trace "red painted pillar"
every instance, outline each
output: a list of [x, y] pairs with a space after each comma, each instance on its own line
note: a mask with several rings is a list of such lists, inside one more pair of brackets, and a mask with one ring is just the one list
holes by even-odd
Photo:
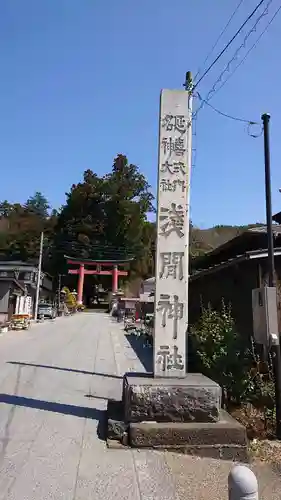
[[115, 293], [118, 289], [118, 267], [116, 264], [113, 268], [112, 273], [112, 292]]
[[83, 302], [83, 295], [84, 277], [84, 264], [80, 264], [79, 272], [78, 277], [78, 285], [77, 302], [78, 304], [82, 304]]

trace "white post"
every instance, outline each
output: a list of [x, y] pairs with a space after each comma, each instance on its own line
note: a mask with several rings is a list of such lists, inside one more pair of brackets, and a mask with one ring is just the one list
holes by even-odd
[[40, 289], [41, 278], [42, 262], [43, 248], [44, 234], [43, 232], [41, 233], [40, 246], [39, 260], [38, 267], [38, 271], [37, 280], [36, 293], [35, 306], [34, 317], [35, 321], [37, 320], [38, 310], [39, 297]]
[[15, 314], [19, 314], [20, 304], [20, 297], [18, 296], [17, 295], [16, 299]]
[[154, 334], [154, 376], [181, 378], [186, 376], [186, 334], [188, 322], [188, 267], [189, 245], [189, 202], [191, 159], [192, 117], [192, 92], [184, 90], [162, 90], [160, 105], [159, 146], [157, 225], [156, 276]]
[[248, 467], [240, 465], [236, 465], [230, 472], [228, 478], [228, 484], [229, 500], [258, 500], [258, 484], [257, 479], [255, 475]]

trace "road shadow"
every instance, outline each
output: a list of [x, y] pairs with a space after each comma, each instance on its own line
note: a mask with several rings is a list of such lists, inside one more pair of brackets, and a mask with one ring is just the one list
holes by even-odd
[[81, 374], [88, 375], [98, 376], [103, 377], [116, 379], [120, 379], [124, 378], [114, 374], [101, 373], [97, 372], [92, 372], [84, 370], [80, 370], [55, 366], [49, 365], [44, 365], [31, 363], [15, 361], [7, 361], [8, 364], [14, 365], [18, 365], [24, 367], [34, 367], [38, 368], [51, 369], [59, 371], [63, 371]]
[[80, 418], [92, 419], [98, 421], [98, 425], [97, 434], [100, 439], [104, 440], [104, 433], [106, 418], [106, 411], [94, 408], [66, 404], [30, 398], [14, 395], [1, 393], [0, 396], [0, 404], [4, 404], [11, 405], [14, 409], [17, 407], [24, 407], [29, 408], [66, 415], [71, 415]]
[[138, 357], [147, 372], [152, 372], [153, 370], [153, 348], [149, 347], [144, 347], [144, 343], [143, 345], [144, 340], [142, 336], [138, 336], [131, 334], [126, 334], [126, 338], [129, 342], [132, 348]]
[[[105, 401], [110, 401], [108, 400], [115, 401], [120, 401], [120, 397], [111, 397], [98, 395], [96, 394], [88, 393], [84, 395], [84, 397], [91, 400], [94, 399]], [[122, 388], [122, 385], [121, 386]]]

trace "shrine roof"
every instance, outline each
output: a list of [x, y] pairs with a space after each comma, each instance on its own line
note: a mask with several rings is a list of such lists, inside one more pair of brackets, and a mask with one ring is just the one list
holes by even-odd
[[[189, 277], [191, 281], [206, 275], [207, 274], [211, 274], [236, 264], [247, 261], [255, 259], [264, 259], [268, 257], [268, 249], [259, 249], [257, 250], [248, 251], [240, 255], [236, 255], [235, 257], [228, 259], [217, 264], [211, 265], [209, 268], [199, 269], [192, 272]], [[281, 257], [281, 247], [274, 247], [274, 257]]]
[[101, 264], [103, 263], [122, 264], [133, 261], [135, 257], [131, 257], [122, 259], [115, 259], [117, 260], [111, 259], [85, 259], [76, 257], [72, 257], [67, 255], [64, 255], [64, 258], [78, 263], [78, 262], [82, 262], [86, 264], [89, 263], [93, 263], [91, 264], [97, 263]]
[[[7, 270], [14, 270], [16, 269], [22, 272], [28, 271], [37, 272], [38, 268], [38, 264], [34, 261], [27, 261], [11, 260], [5, 259], [7, 260], [0, 260], [0, 270], [6, 271]], [[51, 279], [54, 277], [42, 269], [42, 273], [46, 276]]]
[[279, 212], [275, 214], [272, 216], [273, 221], [278, 222], [276, 223], [281, 224], [281, 212]]

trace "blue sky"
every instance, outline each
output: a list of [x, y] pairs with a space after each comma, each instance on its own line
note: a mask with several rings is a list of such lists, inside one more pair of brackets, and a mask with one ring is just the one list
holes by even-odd
[[[0, 162], [1, 168], [0, 199], [23, 202], [36, 191], [42, 191], [53, 207], [59, 207], [65, 201], [65, 193], [73, 183], [79, 182], [85, 169], [91, 168], [101, 175], [110, 170], [114, 156], [118, 153], [126, 154], [131, 162], [139, 165], [155, 191], [157, 171], [158, 113], [160, 88], [181, 88], [187, 69], [195, 73], [237, 4], [239, 0], [196, 0], [140, 0], [7, 0], [0, 2], [0, 55], [1, 67], [0, 90]], [[196, 141], [196, 161], [192, 171], [191, 208], [193, 222], [202, 227], [218, 224], [240, 224], [264, 220], [265, 216], [264, 191], [263, 139], [249, 137], [245, 124], [225, 119], [206, 107], [198, 115]], [[251, 120], [259, 120], [263, 112], [271, 112], [271, 146], [273, 211], [281, 210], [281, 195], [277, 190], [281, 186], [280, 165], [281, 95], [280, 91], [281, 69], [279, 51], [281, 40], [281, 13], [246, 61], [211, 102], [223, 112]], [[197, 88], [204, 97], [243, 39], [243, 34]], [[217, 51], [228, 41], [256, 4], [258, 0], [246, 0], [242, 5], [219, 45]], [[248, 39], [247, 48], [251, 46], [278, 6], [278, 1], [272, 0], [268, 14], [259, 25], [257, 32]], [[246, 52], [242, 51], [239, 61]]]

